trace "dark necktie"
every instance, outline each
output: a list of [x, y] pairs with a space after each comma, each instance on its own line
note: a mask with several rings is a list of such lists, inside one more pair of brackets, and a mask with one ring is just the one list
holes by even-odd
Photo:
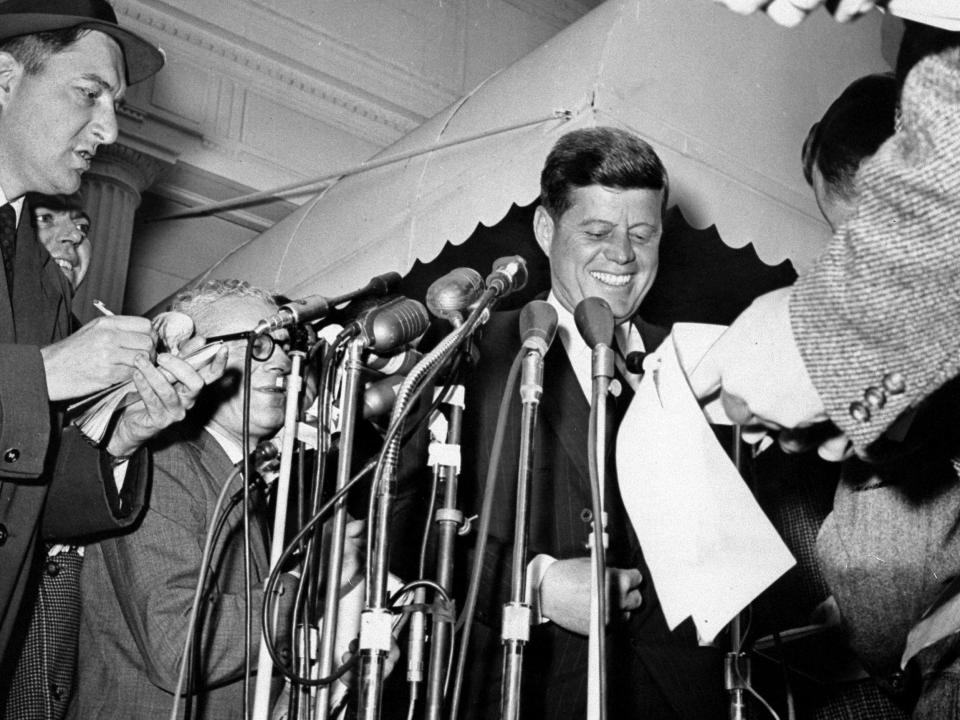
[[16, 213], [10, 204], [0, 205], [0, 252], [4, 266], [9, 292], [12, 298], [13, 290], [14, 263], [16, 250]]

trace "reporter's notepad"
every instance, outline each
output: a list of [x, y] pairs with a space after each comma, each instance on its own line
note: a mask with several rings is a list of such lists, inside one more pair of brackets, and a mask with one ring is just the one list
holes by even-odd
[[[692, 616], [702, 641], [709, 642], [743, 609], [796, 562], [712, 432], [708, 420], [688, 384], [687, 375], [725, 328], [713, 325], [677, 324], [658, 350], [644, 360], [644, 377], [620, 426], [616, 443], [618, 479], [625, 507], [636, 532], [670, 629]], [[728, 422], [711, 407], [710, 422]]]

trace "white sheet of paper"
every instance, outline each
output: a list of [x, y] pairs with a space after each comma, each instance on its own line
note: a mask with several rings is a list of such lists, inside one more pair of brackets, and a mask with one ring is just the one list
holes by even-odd
[[690, 388], [686, 376], [725, 328], [719, 325], [677, 324], [658, 350], [644, 360], [645, 374], [620, 426], [616, 446], [618, 477], [623, 500], [640, 542], [670, 629], [692, 616], [702, 640], [708, 642], [767, 587], [796, 563], [707, 423], [728, 422], [717, 404], [703, 411]]

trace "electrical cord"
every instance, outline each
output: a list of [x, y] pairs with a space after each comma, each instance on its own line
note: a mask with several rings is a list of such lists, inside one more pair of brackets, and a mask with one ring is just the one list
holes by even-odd
[[499, 407], [496, 428], [490, 454], [479, 521], [477, 529], [477, 538], [470, 581], [462, 615], [457, 624], [463, 627], [452, 696], [450, 720], [456, 720], [458, 713], [464, 672], [471, 631], [479, 589], [479, 585], [493, 504], [494, 492], [498, 475], [498, 468], [506, 432], [507, 418], [520, 374], [521, 364], [525, 349], [521, 349], [517, 354], [510, 368]]

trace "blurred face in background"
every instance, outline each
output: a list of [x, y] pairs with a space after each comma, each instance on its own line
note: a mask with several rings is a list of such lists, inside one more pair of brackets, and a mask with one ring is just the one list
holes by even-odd
[[33, 210], [37, 238], [43, 245], [69, 281], [74, 291], [81, 282], [89, 269], [92, 251], [89, 238], [90, 222], [86, 214], [80, 209], [53, 209], [38, 205]]

